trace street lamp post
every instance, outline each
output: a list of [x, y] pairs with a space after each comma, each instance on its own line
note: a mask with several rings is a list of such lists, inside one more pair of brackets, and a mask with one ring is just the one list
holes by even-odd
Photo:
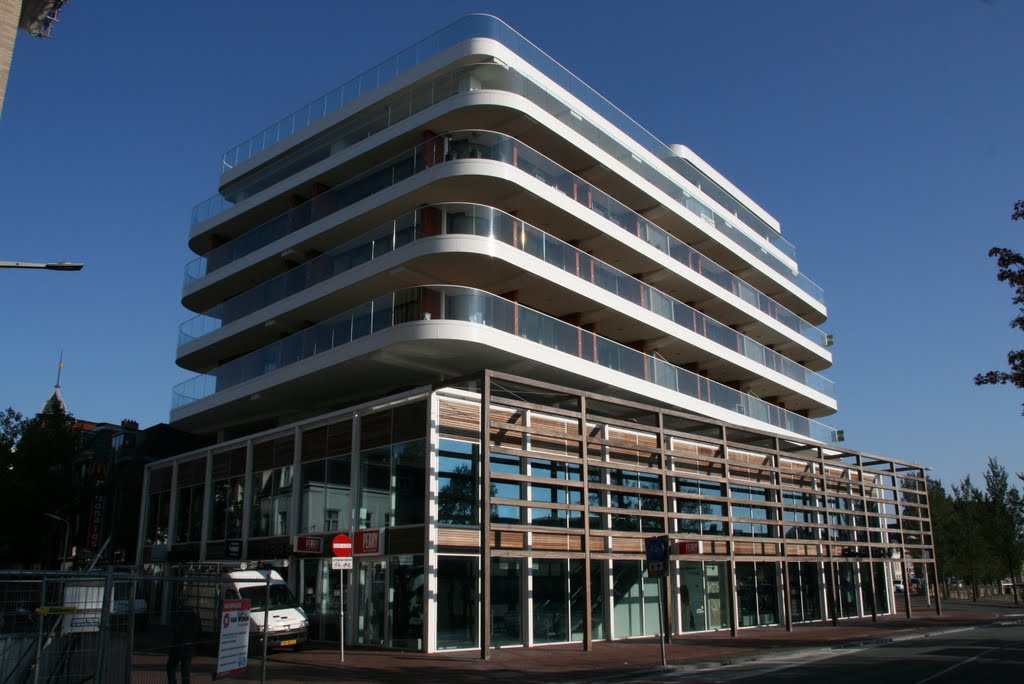
[[65, 261], [59, 262], [43, 263], [12, 261], [0, 261], [0, 268], [13, 268], [36, 269], [41, 269], [61, 271], [81, 271], [85, 264]]
[[68, 553], [68, 547], [70, 532], [70, 523], [65, 519], [53, 514], [47, 513], [43, 513], [44, 516], [61, 522], [65, 525], [65, 537], [63, 549], [63, 555], [61, 559], [61, 569], [63, 569], [63, 564], [67, 561]]

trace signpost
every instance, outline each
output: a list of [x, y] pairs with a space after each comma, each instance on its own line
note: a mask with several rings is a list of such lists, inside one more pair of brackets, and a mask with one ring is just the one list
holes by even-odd
[[226, 600], [222, 601], [220, 633], [216, 675], [218, 679], [245, 671], [247, 667], [247, 657], [249, 640], [251, 600], [247, 599], [240, 600]]
[[334, 556], [332, 560], [332, 569], [338, 569], [340, 573], [339, 607], [340, 647], [340, 659], [344, 663], [344, 644], [345, 638], [344, 621], [345, 590], [344, 571], [353, 569], [352, 553], [353, 547], [350, 537], [344, 534], [337, 534], [332, 541], [332, 552]]
[[669, 559], [669, 538], [666, 534], [660, 536], [645, 538], [645, 550], [648, 568], [648, 577], [659, 577], [659, 592], [660, 596], [659, 609], [659, 622], [661, 630], [660, 638], [662, 666], [667, 666], [665, 643], [666, 638], [665, 634], [667, 590], [667, 582]]

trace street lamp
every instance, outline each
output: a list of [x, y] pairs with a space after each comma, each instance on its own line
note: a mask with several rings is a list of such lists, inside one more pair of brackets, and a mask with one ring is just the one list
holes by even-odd
[[63, 565], [66, 561], [68, 556], [68, 546], [70, 531], [70, 523], [65, 519], [53, 514], [47, 513], [43, 513], [44, 516], [58, 521], [63, 523], [66, 529], [65, 534], [65, 538], [63, 550], [63, 555], [61, 559], [61, 569], [63, 569]]
[[77, 271], [82, 270], [84, 264], [65, 261], [60, 262], [42, 263], [11, 261], [0, 261], [0, 268], [14, 268], [41, 269], [61, 271]]

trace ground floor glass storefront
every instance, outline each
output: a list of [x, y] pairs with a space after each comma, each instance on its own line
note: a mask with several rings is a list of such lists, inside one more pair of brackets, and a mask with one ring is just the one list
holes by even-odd
[[728, 572], [726, 563], [718, 562], [701, 562], [685, 561], [679, 563], [678, 619], [677, 624], [680, 631], [687, 632], [728, 629], [730, 625], [730, 605], [727, 592]]
[[[346, 644], [400, 650], [426, 650], [433, 620], [435, 650], [463, 650], [480, 648], [480, 556], [444, 554], [436, 555], [436, 590], [433, 600], [427, 588], [431, 583], [425, 556], [413, 554], [355, 558], [353, 571], [332, 571], [330, 558], [305, 558], [281, 573], [298, 585], [297, 593], [308, 616], [310, 640], [338, 643], [344, 605]], [[583, 558], [491, 558], [491, 646], [502, 647], [585, 642], [589, 585], [592, 640], [650, 637], [660, 634], [661, 580], [649, 576], [644, 559], [593, 558], [588, 565]], [[891, 589], [895, 566], [892, 562], [790, 562], [674, 560], [669, 580], [672, 634], [732, 630], [734, 609], [737, 629], [785, 624], [784, 601], [788, 601], [793, 623], [829, 620], [835, 605], [837, 618], [869, 616], [873, 599], [876, 613], [885, 614], [893, 608]], [[781, 581], [782, 572], [787, 573], [788, 589]]]
[[[342, 636], [348, 645], [423, 651], [513, 647], [651, 637], [668, 628], [674, 635], [886, 614], [894, 612], [893, 579], [910, 572], [899, 559], [912, 559], [934, 571], [924, 472], [920, 466], [778, 438], [631, 403], [626, 412], [610, 398], [581, 400], [565, 387], [533, 392], [518, 378], [504, 390], [489, 393], [491, 441], [481, 440], [481, 395], [465, 388], [415, 391], [394, 400], [343, 411], [149, 465], [138, 563], [155, 565], [164, 561], [270, 561], [280, 568], [309, 617], [309, 639], [336, 644]], [[373, 549], [355, 550], [352, 570], [331, 570], [330, 542], [338, 532], [374, 538]], [[668, 532], [671, 553], [668, 581], [649, 576], [644, 550], [647, 538]], [[548, 400], [553, 406], [531, 403], [523, 397]]]

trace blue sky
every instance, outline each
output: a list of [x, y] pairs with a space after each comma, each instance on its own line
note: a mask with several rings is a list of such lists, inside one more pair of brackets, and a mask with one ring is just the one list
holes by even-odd
[[1007, 286], [997, 283], [987, 251], [993, 244], [1024, 250], [1024, 226], [1009, 221], [1013, 200], [1024, 198], [1024, 3], [1012, 1], [710, 2], [234, 2], [78, 2], [66, 7], [50, 41], [19, 34], [0, 125], [0, 260], [86, 262], [82, 273], [0, 270], [4, 331], [0, 338], [0, 405], [34, 415], [51, 391], [61, 348], [66, 356], [61, 388], [71, 411], [80, 418], [114, 422], [131, 417], [145, 426], [168, 420], [171, 386], [191, 376], [174, 365], [177, 324], [190, 316], [179, 304], [191, 206], [215, 193], [222, 152], [362, 71], [471, 11], [497, 14], [664, 141], [687, 144], [780, 220], [786, 237], [797, 247], [801, 270], [824, 288], [831, 318], [823, 327], [836, 336], [833, 369], [841, 412], [825, 421], [846, 431], [848, 447], [931, 465], [944, 483], [980, 473], [991, 455], [1015, 471], [1024, 470], [1019, 444], [1024, 443], [1023, 391], [974, 387], [975, 373], [1003, 367], [1007, 350], [1024, 346], [1024, 335], [1007, 327], [1014, 313]]

